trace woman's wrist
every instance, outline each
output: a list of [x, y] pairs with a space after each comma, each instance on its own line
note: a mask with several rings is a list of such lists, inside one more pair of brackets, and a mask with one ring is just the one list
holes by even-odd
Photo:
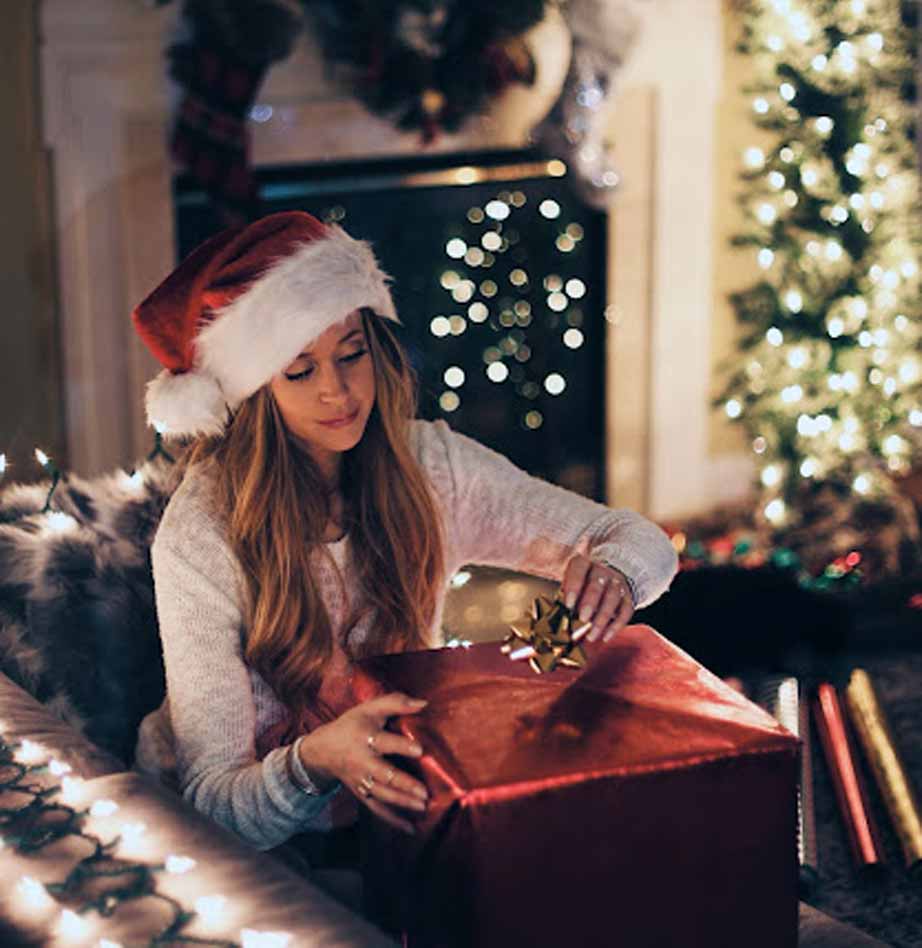
[[[337, 778], [317, 761], [312, 753], [313, 747], [309, 735], [302, 735], [290, 746], [289, 757], [289, 775], [295, 783], [308, 793], [312, 792], [327, 793], [334, 789], [338, 783]], [[302, 775], [307, 779], [309, 785], [305, 785]]]

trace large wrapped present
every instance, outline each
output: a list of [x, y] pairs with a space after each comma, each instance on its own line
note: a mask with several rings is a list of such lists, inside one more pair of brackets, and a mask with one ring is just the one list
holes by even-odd
[[357, 698], [398, 690], [429, 701], [423, 713], [394, 719], [389, 726], [420, 741], [425, 755], [410, 766], [429, 788], [430, 804], [411, 837], [371, 818], [366, 825], [365, 880], [368, 913], [412, 948], [551, 946], [654, 948], [783, 948], [797, 944], [796, 794], [799, 741], [773, 719], [648, 626], [626, 627], [609, 646], [587, 644], [588, 666], [538, 676], [526, 662], [511, 662], [495, 644], [383, 656], [363, 661], [356, 676]]

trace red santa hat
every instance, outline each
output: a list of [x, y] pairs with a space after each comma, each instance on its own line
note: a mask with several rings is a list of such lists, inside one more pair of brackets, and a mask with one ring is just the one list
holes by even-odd
[[381, 271], [368, 243], [353, 239], [336, 225], [326, 225], [305, 212], [293, 211], [270, 215], [246, 226], [225, 230], [198, 247], [133, 311], [132, 318], [138, 334], [165, 369], [147, 386], [146, 403], [148, 422], [169, 436], [220, 435], [231, 411], [292, 362], [307, 345], [358, 308], [369, 307], [380, 316], [399, 322], [388, 287], [389, 278]]

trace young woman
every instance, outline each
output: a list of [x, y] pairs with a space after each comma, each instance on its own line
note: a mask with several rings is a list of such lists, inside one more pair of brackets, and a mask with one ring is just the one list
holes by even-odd
[[367, 246], [301, 212], [287, 212], [220, 234], [195, 251], [134, 312], [134, 325], [165, 369], [149, 386], [147, 404], [150, 422], [189, 443], [178, 469], [182, 478], [167, 507], [151, 550], [168, 698], [140, 727], [138, 767], [172, 781], [193, 805], [262, 850], [309, 831], [328, 831], [354, 822], [357, 802], [408, 833], [427, 796], [423, 784], [381, 757], [418, 757], [425, 749], [383, 729], [389, 716], [418, 712], [422, 704], [397, 693], [356, 704], [350, 691], [350, 663], [361, 655], [437, 646], [448, 579], [465, 563], [500, 566], [560, 581], [564, 600], [594, 625], [589, 638], [609, 640], [634, 612], [666, 590], [677, 567], [673, 548], [661, 530], [633, 512], [612, 509], [526, 474], [502, 456], [438, 422], [416, 421], [414, 375], [388, 324], [397, 319], [386, 281]]

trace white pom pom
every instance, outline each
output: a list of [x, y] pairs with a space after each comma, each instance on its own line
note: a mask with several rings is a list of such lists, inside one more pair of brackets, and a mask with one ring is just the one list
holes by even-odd
[[195, 371], [179, 374], [164, 369], [147, 385], [146, 404], [148, 423], [167, 437], [176, 437], [221, 434], [224, 430], [228, 412], [224, 395], [217, 381], [210, 375]]

